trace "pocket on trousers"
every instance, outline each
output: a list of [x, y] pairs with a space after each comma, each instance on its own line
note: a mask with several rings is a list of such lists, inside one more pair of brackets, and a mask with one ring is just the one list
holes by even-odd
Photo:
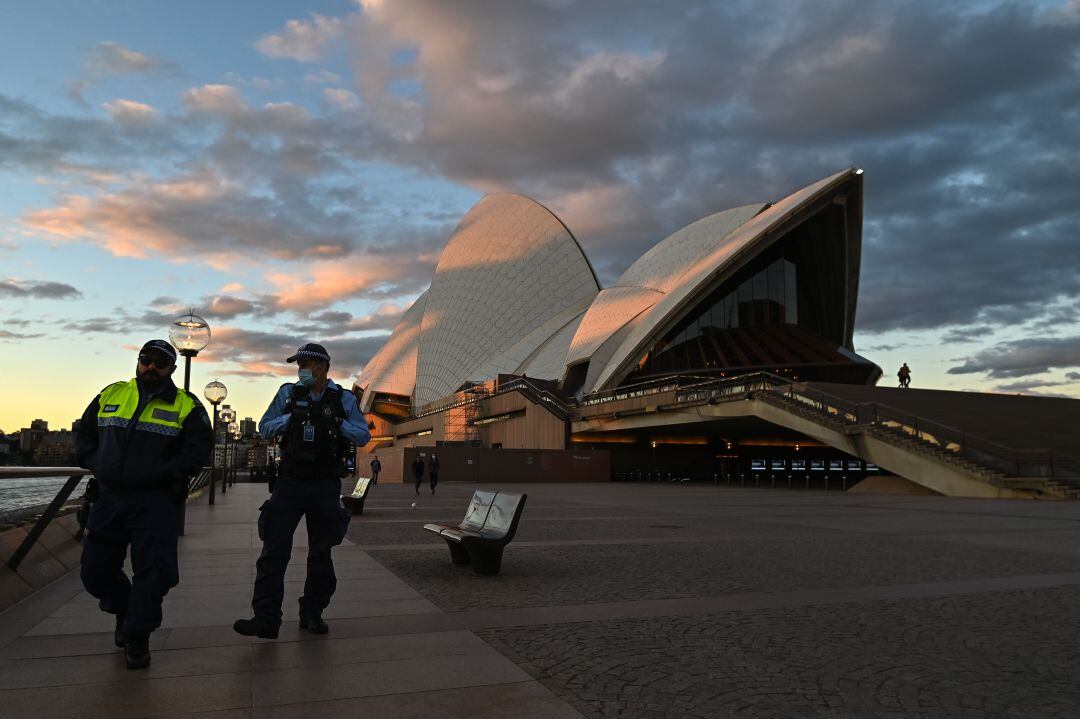
[[268, 499], [263, 502], [259, 509], [260, 514], [257, 523], [257, 530], [260, 541], [265, 541], [265, 526], [267, 519], [267, 514], [271, 500]]
[[350, 514], [344, 507], [339, 500], [337, 507], [337, 531], [336, 540], [334, 546], [340, 545], [343, 541], [346, 535], [351, 518]]

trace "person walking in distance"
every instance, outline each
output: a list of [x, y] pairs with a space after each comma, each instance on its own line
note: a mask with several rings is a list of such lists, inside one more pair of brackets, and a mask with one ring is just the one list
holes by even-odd
[[299, 599], [299, 629], [316, 634], [328, 633], [328, 626], [321, 616], [336, 589], [337, 582], [330, 550], [344, 539], [349, 517], [339, 499], [350, 441], [359, 447], [368, 443], [370, 434], [354, 393], [346, 391], [327, 377], [331, 357], [321, 344], [307, 343], [285, 361], [298, 363], [298, 382], [282, 384], [258, 425], [260, 434], [267, 439], [281, 437], [282, 460], [271, 497], [260, 507], [258, 530], [264, 546], [257, 562], [252, 599], [253, 618], [234, 621], [233, 630], [242, 635], [277, 639], [282, 619], [285, 574], [291, 555], [293, 535], [301, 518], [305, 518], [308, 540], [307, 573], [303, 594]]
[[377, 484], [379, 476], [381, 469], [381, 463], [377, 456], [370, 463], [370, 467], [372, 474], [372, 483]]
[[898, 372], [899, 384], [900, 388], [908, 388], [910, 384], [911, 371], [905, 361]]
[[[211, 460], [212, 432], [208, 416], [199, 399], [172, 383], [177, 353], [169, 343], [161, 339], [148, 341], [139, 352], [134, 378], [109, 385], [94, 398], [85, 410], [76, 433], [76, 448], [79, 464], [93, 472], [99, 492], [89, 511], [81, 562], [81, 580], [104, 612], [116, 615], [114, 643], [123, 649], [127, 669], [142, 669], [150, 665], [149, 636], [162, 623], [162, 599], [179, 581], [177, 546], [179, 530], [178, 505], [186, 501], [189, 479]], [[132, 578], [124, 572], [125, 555], [130, 544]]]
[[439, 476], [440, 465], [436, 455], [433, 452], [431, 458], [428, 464], [428, 470], [431, 493], [435, 494]]
[[411, 469], [414, 479], [415, 493], [419, 494], [425, 467], [424, 462], [418, 454], [411, 465]]

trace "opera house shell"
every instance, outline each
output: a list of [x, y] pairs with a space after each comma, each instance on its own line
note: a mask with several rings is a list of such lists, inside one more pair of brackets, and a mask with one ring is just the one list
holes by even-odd
[[512, 375], [552, 381], [565, 394], [580, 396], [661, 377], [682, 374], [713, 376], [763, 370], [798, 379], [870, 384], [880, 377], [880, 368], [853, 352], [852, 342], [860, 266], [862, 211], [862, 171], [852, 167], [809, 185], [776, 202], [745, 205], [702, 218], [663, 239], [632, 264], [614, 284], [602, 290], [588, 259], [570, 230], [545, 207], [521, 195], [495, 194], [484, 197], [462, 218], [443, 251], [428, 290], [407, 310], [386, 343], [358, 375], [353, 388], [362, 393], [361, 410], [402, 419], [473, 384]]

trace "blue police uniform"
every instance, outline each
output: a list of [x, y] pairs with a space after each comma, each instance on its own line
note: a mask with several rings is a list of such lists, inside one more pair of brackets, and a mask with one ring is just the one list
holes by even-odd
[[259, 433], [267, 439], [278, 437], [283, 440], [282, 462], [271, 496], [260, 508], [259, 534], [264, 543], [258, 563], [252, 603], [255, 616], [275, 627], [281, 624], [285, 572], [291, 556], [292, 540], [301, 517], [306, 517], [308, 540], [307, 575], [303, 595], [299, 601], [301, 615], [320, 617], [337, 587], [330, 549], [343, 540], [349, 517], [340, 503], [341, 479], [344, 467], [340, 449], [344, 439], [361, 447], [369, 441], [370, 433], [355, 396], [329, 379], [322, 394], [309, 393], [300, 383], [282, 385], [260, 422]]

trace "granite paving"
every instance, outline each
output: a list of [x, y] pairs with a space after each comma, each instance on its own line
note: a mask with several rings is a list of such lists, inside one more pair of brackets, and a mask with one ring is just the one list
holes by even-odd
[[210, 508], [202, 497], [188, 508], [188, 533], [181, 541], [181, 584], [166, 598], [164, 626], [152, 636], [153, 664], [146, 672], [128, 672], [111, 643], [111, 624], [72, 572], [0, 615], [0, 714], [7, 717], [93, 716], [336, 717], [971, 717], [1080, 717], [1080, 528], [1080, 503], [957, 499], [696, 485], [604, 484], [489, 484], [483, 488], [529, 493], [523, 519], [498, 576], [485, 577], [451, 564], [444, 541], [421, 528], [425, 522], [460, 522], [475, 486], [443, 480], [436, 495], [395, 484], [377, 485], [334, 556], [340, 585], [326, 616], [332, 631], [322, 638], [300, 633], [293, 612], [303, 585], [304, 532], [301, 527], [286, 582], [286, 622], [278, 641], [252, 640], [232, 633], [231, 621], [247, 613], [259, 544], [253, 524], [266, 487], [239, 484]]

